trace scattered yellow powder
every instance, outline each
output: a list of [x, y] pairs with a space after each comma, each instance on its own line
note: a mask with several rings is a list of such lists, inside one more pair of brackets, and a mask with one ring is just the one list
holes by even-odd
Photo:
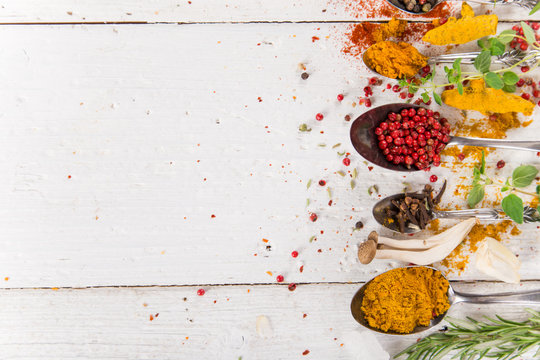
[[493, 238], [499, 241], [502, 241], [503, 236], [507, 234], [510, 229], [510, 235], [514, 236], [518, 235], [522, 232], [517, 228], [513, 222], [509, 220], [505, 220], [496, 224], [480, 225], [475, 225], [465, 240], [452, 251], [441, 263], [441, 264], [447, 268], [449, 273], [456, 272], [460, 275], [465, 269], [470, 260], [470, 255], [475, 253], [477, 251], [479, 243], [487, 237]]

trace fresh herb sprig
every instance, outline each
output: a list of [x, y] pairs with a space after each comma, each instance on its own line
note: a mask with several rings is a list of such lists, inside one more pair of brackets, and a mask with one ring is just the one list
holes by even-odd
[[415, 360], [419, 359], [432, 360], [442, 359], [446, 355], [452, 351], [456, 352], [451, 359], [471, 359], [494, 358], [504, 360], [513, 359], [530, 351], [536, 350], [535, 358], [540, 357], [540, 312], [529, 309], [525, 310], [531, 314], [528, 320], [522, 322], [510, 321], [496, 315], [496, 319], [486, 318], [487, 321], [477, 321], [467, 316], [467, 320], [451, 318], [447, 318], [450, 325], [447, 331], [430, 335], [397, 354], [394, 359], [405, 355], [407, 360]]
[[[501, 205], [503, 210], [511, 219], [520, 224], [523, 223], [524, 208], [523, 201], [516, 193], [519, 193], [538, 197], [540, 200], [540, 185], [537, 185], [535, 193], [524, 191], [522, 189], [532, 184], [536, 177], [539, 171], [537, 168], [531, 165], [522, 165], [514, 169], [511, 177], [508, 178], [505, 183], [497, 183], [485, 174], [485, 156], [483, 151], [480, 164], [473, 169], [473, 177], [472, 188], [468, 195], [467, 201], [469, 206], [473, 208], [484, 198], [486, 185], [496, 185], [500, 186], [500, 191], [507, 194], [503, 199]], [[538, 210], [540, 213], [540, 206], [538, 206]]]
[[[399, 81], [399, 85], [403, 88], [407, 88], [410, 93], [415, 93], [422, 91], [421, 97], [426, 104], [429, 100], [431, 95], [437, 104], [442, 105], [442, 100], [440, 96], [436, 91], [442, 87], [455, 86], [460, 94], [463, 94], [465, 84], [469, 81], [479, 79], [483, 79], [488, 87], [501, 90], [511, 93], [516, 91], [516, 84], [519, 80], [519, 76], [511, 70], [535, 58], [536, 55], [532, 53], [525, 56], [519, 61], [513, 65], [496, 70], [491, 70], [493, 57], [501, 56], [506, 50], [506, 44], [510, 43], [513, 39], [520, 39], [525, 42], [534, 50], [540, 50], [540, 45], [536, 40], [534, 31], [526, 22], [521, 22], [524, 36], [520, 36], [513, 30], [505, 30], [495, 37], [491, 37], [478, 40], [477, 43], [481, 50], [480, 54], [475, 58], [474, 63], [475, 72], [466, 72], [462, 71], [461, 58], [456, 59], [451, 67], [445, 66], [444, 70], [446, 74], [447, 83], [443, 84], [438, 84], [434, 82], [434, 71], [421, 78], [411, 79], [407, 80], [403, 79]], [[540, 65], [540, 59], [530, 69], [527, 73]]]

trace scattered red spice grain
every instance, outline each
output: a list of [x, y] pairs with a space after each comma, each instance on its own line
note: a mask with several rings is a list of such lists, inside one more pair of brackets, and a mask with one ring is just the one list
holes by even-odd
[[288, 290], [290, 291], [294, 291], [296, 289], [296, 285], [295, 283], [291, 283], [290, 285], [289, 283]]
[[320, 39], [319, 38], [319, 37], [316, 36], [312, 36], [312, 42], [314, 42]]
[[337, 96], [337, 100], [341, 102], [344, 98], [344, 95], [342, 94], [338, 94]]
[[5, 281], [9, 281], [9, 277], [5, 277], [4, 279]]
[[344, 120], [346, 121], [350, 121], [351, 120], [351, 116], [349, 115], [345, 115]]
[[215, 218], [217, 216], [213, 214], [212, 213], [211, 218]]
[[279, 284], [280, 283], [284, 281], [284, 277], [282, 275], [278, 275], [276, 278], [276, 280]]
[[301, 354], [305, 356], [309, 354], [311, 352], [308, 350], [306, 350]]
[[203, 289], [198, 289], [197, 291], [197, 295], [199, 296], [203, 296], [205, 294], [205, 290]]
[[304, 268], [303, 264], [302, 266], [300, 266], [299, 270], [302, 274]]
[[68, 175], [68, 179], [71, 179], [72, 178], [71, 175]]
[[349, 158], [345, 158], [343, 159], [343, 163], [345, 166], [349, 166], [351, 162]]
[[303, 318], [306, 318], [307, 316], [308, 315], [304, 313], [303, 316]]
[[257, 98], [259, 102], [262, 102], [263, 101], [261, 97], [259, 97]]
[[150, 313], [149, 320], [152, 321], [154, 320], [154, 316], [151, 314]]
[[299, 257], [297, 256], [299, 255], [298, 250], [297, 252], [296, 250], [292, 252], [291, 255], [293, 258]]
[[435, 175], [431, 175], [430, 178], [430, 182], [436, 182], [438, 179], [439, 178]]
[[317, 221], [318, 216], [316, 215], [318, 214], [312, 213], [310, 215], [310, 220], [313, 222]]

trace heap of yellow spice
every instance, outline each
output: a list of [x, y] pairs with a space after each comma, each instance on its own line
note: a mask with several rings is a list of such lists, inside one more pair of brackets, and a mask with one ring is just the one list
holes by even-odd
[[442, 99], [447, 105], [464, 110], [475, 110], [487, 115], [494, 113], [501, 113], [518, 112], [527, 115], [531, 115], [535, 105], [531, 102], [524, 99], [518, 95], [507, 93], [499, 89], [487, 88], [482, 79], [471, 80], [469, 87], [464, 88], [463, 94], [459, 94], [458, 89], [447, 90], [442, 93]]
[[399, 268], [391, 270], [378, 276], [368, 283], [365, 290], [361, 308], [365, 319], [371, 327], [387, 332], [401, 333], [405, 334], [412, 332], [416, 326], [428, 326], [431, 320], [447, 311], [450, 305], [447, 294], [449, 284], [439, 271], [424, 267], [411, 267], [407, 268]]
[[427, 32], [424, 36], [422, 40], [435, 45], [462, 44], [487, 36], [495, 34], [497, 30], [498, 18], [496, 15], [485, 15], [475, 16], [474, 12], [470, 6], [464, 2], [462, 6], [461, 14], [461, 18], [450, 17], [445, 23]]
[[380, 74], [387, 77], [395, 79], [407, 78], [412, 77], [418, 73], [419, 69], [427, 65], [427, 57], [418, 52], [418, 50], [408, 43], [403, 42], [381, 41], [371, 46], [363, 55], [363, 60], [366, 65]]

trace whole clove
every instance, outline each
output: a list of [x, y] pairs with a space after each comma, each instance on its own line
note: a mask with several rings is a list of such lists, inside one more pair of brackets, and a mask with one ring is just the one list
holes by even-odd
[[429, 184], [425, 185], [423, 190], [419, 193], [406, 194], [406, 196], [399, 200], [392, 200], [392, 207], [385, 209], [388, 221], [397, 223], [400, 232], [404, 233], [407, 227], [417, 227], [424, 230], [433, 218], [433, 209], [440, 203], [443, 194], [446, 188], [446, 180], [438, 193], [434, 198], [434, 188]]

